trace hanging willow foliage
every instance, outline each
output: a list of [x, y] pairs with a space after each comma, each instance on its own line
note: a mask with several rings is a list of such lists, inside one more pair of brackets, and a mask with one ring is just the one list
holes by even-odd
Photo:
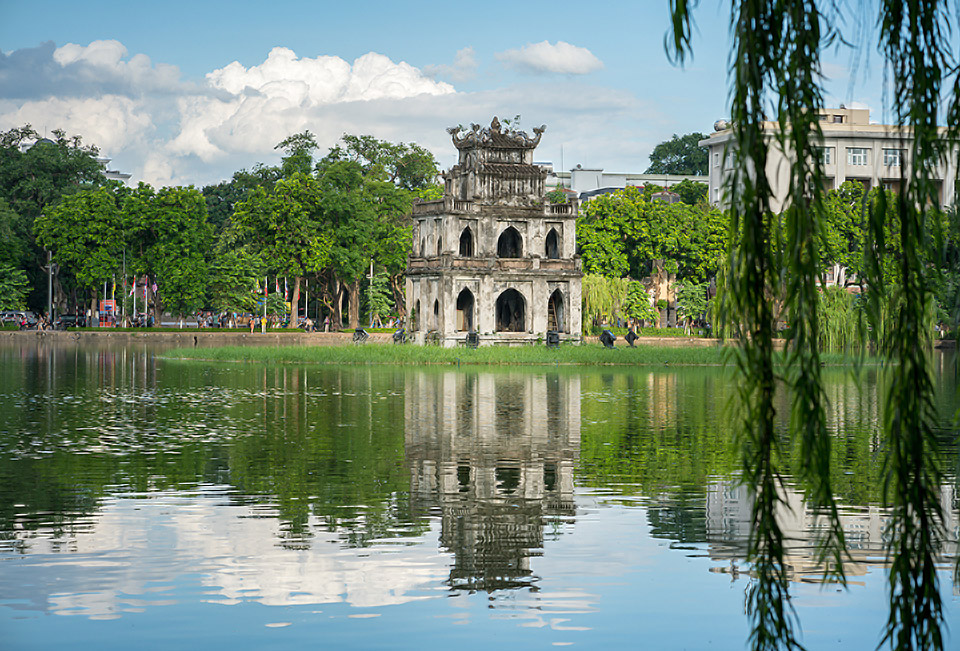
[[[732, 3], [731, 108], [735, 163], [726, 188], [734, 242], [727, 265], [720, 320], [732, 324], [740, 343], [735, 352], [741, 410], [743, 480], [755, 494], [748, 554], [755, 576], [747, 596], [753, 649], [799, 648], [784, 559], [784, 537], [775, 513], [781, 505], [779, 441], [774, 431], [773, 298], [784, 295], [789, 334], [784, 380], [791, 390], [791, 433], [802, 447], [800, 475], [805, 483], [808, 502], [828, 519], [820, 547], [827, 574], [844, 583], [845, 543], [830, 482], [830, 438], [826, 430], [819, 350], [823, 332], [818, 280], [823, 272], [817, 244], [824, 216], [818, 109], [822, 109], [821, 50], [840, 36], [829, 25], [840, 20], [821, 14], [820, 5], [837, 12], [839, 3], [823, 0], [741, 0]], [[896, 207], [900, 251], [898, 288], [883, 287], [879, 254], [884, 248], [885, 194], [870, 215], [868, 245], [873, 253], [864, 275], [871, 303], [866, 313], [880, 326], [879, 317], [894, 304], [900, 309], [883, 324], [883, 351], [895, 362], [885, 406], [888, 502], [893, 509], [888, 547], [892, 562], [890, 574], [890, 613], [883, 639], [897, 649], [943, 649], [942, 612], [934, 561], [943, 515], [937, 497], [940, 474], [934, 464], [932, 383], [923, 342], [924, 315], [931, 297], [923, 251], [926, 237], [924, 211], [938, 200], [933, 179], [960, 122], [960, 85], [946, 0], [881, 0], [879, 25], [898, 124], [912, 130], [911, 161]], [[692, 10], [698, 0], [671, 0], [672, 28], [665, 41], [669, 55], [680, 64], [691, 54]], [[770, 206], [777, 200], [767, 173], [768, 152], [777, 146], [791, 162], [783, 219], [771, 215]], [[948, 139], [935, 127], [945, 78], [953, 75], [953, 89], [946, 122], [952, 126]], [[777, 125], [764, 126], [768, 109], [777, 116]]]

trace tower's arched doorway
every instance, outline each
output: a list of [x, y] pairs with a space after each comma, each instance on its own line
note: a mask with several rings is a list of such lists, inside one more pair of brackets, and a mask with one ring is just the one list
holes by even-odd
[[462, 230], [459, 242], [459, 255], [462, 257], [474, 257], [474, 244], [472, 231], [468, 226]]
[[421, 316], [421, 304], [419, 298], [415, 304], [413, 312], [410, 319], [410, 327], [411, 331], [419, 331], [419, 324]]
[[474, 331], [474, 307], [475, 301], [472, 292], [468, 289], [464, 288], [458, 296], [456, 305], [457, 313], [457, 331]]
[[433, 311], [433, 315], [432, 330], [439, 330], [440, 310], [439, 301], [435, 299]]
[[499, 296], [496, 302], [496, 330], [499, 332], [521, 332], [525, 331], [525, 302], [521, 293], [514, 289], [508, 289]]
[[497, 250], [497, 256], [501, 258], [518, 258], [522, 257], [522, 239], [519, 232], [512, 226], [504, 230], [498, 239]]
[[548, 300], [548, 330], [566, 333], [563, 295], [560, 289], [556, 289], [550, 296]]
[[559, 235], [555, 229], [551, 228], [546, 238], [545, 247], [545, 254], [548, 259], [558, 259], [560, 256]]

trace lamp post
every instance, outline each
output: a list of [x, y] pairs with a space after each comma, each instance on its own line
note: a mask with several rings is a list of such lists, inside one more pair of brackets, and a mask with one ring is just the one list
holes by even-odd
[[52, 252], [48, 250], [47, 253], [48, 286], [48, 305], [47, 316], [51, 323], [53, 319], [52, 310], [52, 277], [53, 273], [52, 264]]

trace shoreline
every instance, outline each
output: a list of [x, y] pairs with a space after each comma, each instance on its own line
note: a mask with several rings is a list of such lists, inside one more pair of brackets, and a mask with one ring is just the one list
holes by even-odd
[[[0, 331], [0, 337], [70, 339], [78, 341], [89, 340], [103, 340], [119, 342], [133, 341], [139, 343], [154, 341], [200, 347], [284, 345], [344, 346], [353, 345], [353, 332], [321, 332], [307, 333], [301, 330], [292, 330], [288, 332], [220, 332], [215, 329], [208, 331], [180, 331], [176, 330], [139, 332], [127, 330], [119, 331], [106, 328], [102, 331], [80, 330], [57, 331], [51, 330], [38, 332], [33, 330], [23, 331], [16, 330]], [[671, 336], [640, 336], [636, 343], [638, 347], [649, 346], [668, 348], [714, 348], [722, 345], [722, 340], [714, 338]], [[392, 333], [370, 333], [366, 344], [393, 345]], [[598, 344], [600, 339], [596, 336], [584, 336], [583, 344]], [[629, 348], [622, 337], [617, 337], [616, 348]]]
[[[599, 345], [596, 337], [585, 337], [581, 345], [565, 344], [556, 349], [543, 346], [482, 346], [476, 349], [462, 347], [446, 348], [430, 345], [393, 345], [391, 333], [372, 333], [365, 344], [352, 344], [352, 332], [324, 333], [306, 333], [302, 331], [257, 333], [219, 332], [215, 331], [104, 331], [0, 331], [0, 341], [8, 341], [83, 344], [163, 344], [168, 348], [160, 356], [171, 361], [288, 364], [348, 365], [449, 366], [601, 367], [622, 366], [659, 367], [669, 366], [712, 367], [728, 365], [731, 357], [730, 346], [718, 339], [675, 337], [640, 337], [632, 349], [619, 337], [613, 350]], [[873, 357], [860, 358], [858, 354], [821, 353], [821, 365], [830, 367], [881, 366], [884, 360]], [[936, 341], [938, 349], [954, 349], [954, 341]]]

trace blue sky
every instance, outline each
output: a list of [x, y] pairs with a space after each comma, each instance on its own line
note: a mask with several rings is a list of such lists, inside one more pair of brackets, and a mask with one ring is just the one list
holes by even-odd
[[[663, 38], [668, 25], [668, 0], [594, 3], [489, 1], [475, 4], [428, 2], [186, 2], [98, 4], [72, 2], [0, 0], [0, 131], [29, 122], [40, 131], [61, 128], [99, 146], [115, 167], [156, 185], [191, 183], [200, 185], [228, 178], [236, 169], [278, 161], [273, 146], [288, 135], [310, 128], [325, 151], [344, 132], [423, 144], [447, 167], [456, 156], [445, 127], [521, 115], [521, 127], [549, 126], [535, 157], [569, 169], [577, 164], [625, 172], [644, 171], [651, 148], [674, 133], [709, 132], [715, 119], [727, 116], [728, 3], [706, 1], [698, 8], [694, 59], [683, 68], [673, 67], [664, 55]], [[870, 55], [852, 83], [849, 51], [827, 54], [828, 104], [868, 105], [882, 122], [879, 57]], [[853, 25], [860, 17], [848, 14], [844, 19]]]

